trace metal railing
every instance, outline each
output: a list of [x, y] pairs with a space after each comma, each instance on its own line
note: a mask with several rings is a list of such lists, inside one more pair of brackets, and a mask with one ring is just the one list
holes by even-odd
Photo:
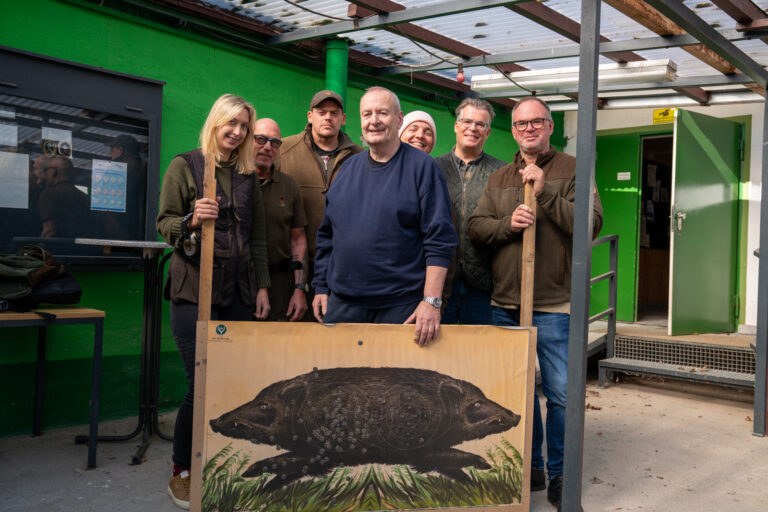
[[[605, 343], [608, 358], [613, 357], [616, 328], [617, 286], [618, 252], [618, 235], [614, 234], [598, 238], [592, 242], [592, 248], [609, 242], [609, 271], [590, 279], [590, 286], [607, 279], [609, 280], [609, 291], [608, 308], [599, 313], [589, 317], [588, 323], [591, 324], [596, 321], [607, 317], [607, 327], [606, 334], [598, 338], [589, 344], [588, 357], [599, 351]], [[600, 379], [605, 376], [601, 372]]]

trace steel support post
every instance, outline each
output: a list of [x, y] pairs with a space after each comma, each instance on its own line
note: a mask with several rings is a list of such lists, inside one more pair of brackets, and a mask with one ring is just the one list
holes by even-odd
[[[768, 383], [767, 375], [768, 368], [768, 255], [759, 260], [756, 345], [756, 354], [753, 435], [766, 436], [767, 389]], [[763, 255], [768, 247], [768, 101], [764, 103], [762, 143], [761, 203], [760, 228], [759, 244]]]
[[581, 5], [580, 62], [577, 131], [575, 202], [573, 241], [573, 263], [572, 268], [570, 334], [568, 353], [568, 365], [562, 511], [567, 512], [577, 512], [582, 511], [581, 504], [586, 381], [586, 360], [588, 337], [591, 267], [593, 193], [595, 186], [594, 173], [595, 163], [598, 54], [601, 0], [583, 0]]
[[344, 102], [344, 110], [347, 111], [346, 99], [348, 72], [348, 64], [349, 46], [347, 40], [334, 38], [327, 40], [326, 45], [326, 81], [325, 79], [326, 88], [339, 94]]

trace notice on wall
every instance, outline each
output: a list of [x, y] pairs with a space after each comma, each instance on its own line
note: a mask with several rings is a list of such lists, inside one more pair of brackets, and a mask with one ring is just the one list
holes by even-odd
[[105, 160], [94, 159], [92, 166], [92, 182], [91, 209], [98, 211], [125, 212], [126, 208], [127, 180], [127, 164], [123, 162], [116, 162]]
[[0, 146], [4, 146], [17, 147], [18, 135], [18, 127], [13, 124], [7, 124], [0, 121]]
[[0, 152], [0, 181], [3, 185], [0, 189], [0, 208], [19, 208], [24, 209], [28, 208], [29, 184], [29, 155], [9, 152]]
[[627, 181], [631, 180], [631, 172], [627, 171], [625, 172], [618, 172], [617, 175], [617, 181]]
[[653, 110], [653, 124], [657, 124], [670, 123], [674, 122], [675, 115], [678, 108], [665, 108], [663, 109], [657, 109]]
[[42, 127], [42, 154], [49, 157], [61, 156], [72, 159], [72, 132], [68, 130], [59, 129], [48, 127]]

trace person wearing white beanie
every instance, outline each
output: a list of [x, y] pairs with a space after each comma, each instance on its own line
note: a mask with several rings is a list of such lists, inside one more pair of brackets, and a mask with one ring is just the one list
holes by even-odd
[[403, 118], [403, 122], [399, 132], [399, 137], [401, 141], [406, 143], [423, 151], [428, 154], [434, 149], [436, 141], [436, 127], [433, 119], [428, 113], [418, 110], [409, 113]]

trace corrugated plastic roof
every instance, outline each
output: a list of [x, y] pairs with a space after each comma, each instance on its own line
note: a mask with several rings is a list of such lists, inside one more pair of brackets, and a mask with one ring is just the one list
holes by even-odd
[[[573, 41], [505, 7], [496, 7], [457, 14], [452, 14], [411, 23], [492, 54], [574, 45]], [[204, 0], [209, 4], [243, 15], [286, 31], [309, 28], [350, 19], [346, 14], [350, 3], [340, 0]], [[418, 66], [436, 63], [445, 60], [458, 63], [461, 58], [421, 43], [417, 43], [397, 33], [381, 29], [370, 29], [340, 34], [353, 42], [350, 48], [394, 61], [399, 65]], [[604, 2], [601, 8], [601, 34], [612, 41], [624, 41], [657, 36], [653, 32]], [[646, 59], [670, 59], [676, 63], [678, 77], [716, 76], [719, 72], [689, 53], [679, 48], [635, 51]], [[721, 31], [735, 28], [736, 21], [710, 1], [685, 0], [684, 4], [711, 26]], [[581, 2], [570, 0], [547, 0], [542, 2], [547, 8], [580, 23]], [[758, 39], [733, 43], [761, 65], [768, 63], [768, 44]], [[578, 57], [521, 62], [517, 64], [533, 70], [578, 66]], [[441, 0], [399, 0], [399, 4], [409, 9], [440, 4]], [[498, 70], [485, 67], [470, 67], [464, 69], [468, 84], [473, 76], [494, 73]], [[433, 72], [443, 77], [455, 79], [457, 70], [450, 69]], [[756, 0], [755, 4], [763, 11], [768, 7], [768, 0]], [[600, 55], [600, 64], [613, 62]]]

